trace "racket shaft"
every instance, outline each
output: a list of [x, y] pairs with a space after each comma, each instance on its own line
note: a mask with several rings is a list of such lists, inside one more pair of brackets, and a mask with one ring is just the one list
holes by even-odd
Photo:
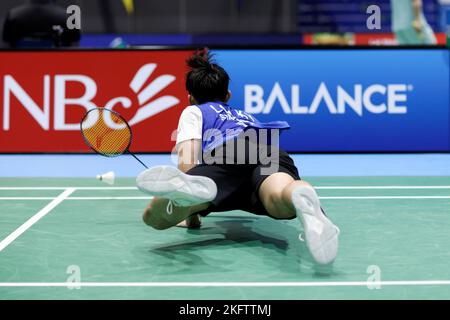
[[129, 151], [127, 152], [131, 155], [140, 163], [147, 169], [149, 168], [135, 155]]

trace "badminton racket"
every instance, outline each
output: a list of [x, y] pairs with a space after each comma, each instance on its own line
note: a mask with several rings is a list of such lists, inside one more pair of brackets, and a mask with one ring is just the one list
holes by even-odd
[[87, 145], [94, 151], [102, 156], [111, 157], [119, 156], [126, 153], [132, 156], [146, 168], [148, 168], [140, 159], [129, 150], [132, 140], [132, 132], [131, 128], [125, 119], [118, 113], [109, 109], [103, 108], [95, 108], [88, 111], [83, 117], [80, 123], [80, 127], [82, 135]]

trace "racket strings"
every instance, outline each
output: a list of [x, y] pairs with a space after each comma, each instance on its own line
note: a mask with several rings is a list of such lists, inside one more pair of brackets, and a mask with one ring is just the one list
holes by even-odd
[[[131, 142], [131, 131], [125, 120], [117, 114], [107, 109], [96, 109], [91, 112], [98, 112], [97, 120], [91, 125], [88, 118], [82, 122], [81, 129], [83, 135], [88, 145], [95, 151], [103, 155], [111, 157], [120, 155], [126, 152]], [[111, 120], [109, 125], [105, 120], [106, 119]]]

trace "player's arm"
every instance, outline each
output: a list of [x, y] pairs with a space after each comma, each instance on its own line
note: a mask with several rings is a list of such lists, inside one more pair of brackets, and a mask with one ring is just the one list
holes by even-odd
[[412, 2], [413, 9], [414, 15], [414, 19], [412, 23], [414, 28], [418, 33], [421, 32], [422, 28], [422, 23], [421, 19], [420, 19], [423, 8], [423, 5], [422, 0], [411, 0]]
[[[186, 108], [180, 116], [177, 132], [177, 141], [176, 145], [178, 158], [178, 169], [185, 173], [198, 164], [201, 158], [202, 146], [202, 116], [201, 111], [194, 105]], [[198, 215], [193, 215], [176, 225], [179, 227], [195, 228], [200, 227], [201, 223], [200, 219]]]
[[422, 0], [412, 0], [413, 6], [414, 15], [415, 19], [419, 19], [420, 16], [423, 8], [423, 5]]
[[180, 117], [177, 130], [176, 149], [178, 157], [178, 167], [181, 171], [186, 172], [190, 169], [198, 164], [201, 159], [202, 139], [202, 125], [203, 123], [202, 114], [199, 108], [193, 105], [184, 109]]
[[178, 169], [184, 172], [188, 171], [199, 163], [201, 152], [201, 140], [197, 139], [191, 139], [179, 143], [177, 146], [178, 162]]
[[[177, 144], [178, 164], [178, 169], [185, 173], [198, 164], [201, 152], [201, 139], [190, 139]], [[192, 215], [185, 220], [177, 224], [178, 227], [197, 228], [201, 226], [201, 222], [198, 215]]]

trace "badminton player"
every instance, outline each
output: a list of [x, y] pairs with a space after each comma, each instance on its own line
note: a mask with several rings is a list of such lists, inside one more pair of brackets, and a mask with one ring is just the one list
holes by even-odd
[[423, 9], [423, 0], [391, 0], [392, 16], [392, 29], [396, 36], [397, 41], [399, 45], [435, 45], [437, 42], [436, 38], [432, 29], [426, 20]]
[[155, 197], [144, 211], [143, 219], [146, 224], [158, 230], [166, 229], [178, 225], [184, 225], [188, 227], [200, 227], [200, 216], [205, 216], [213, 212], [236, 210], [242, 210], [259, 215], [265, 215], [274, 219], [291, 219], [298, 218], [303, 225], [306, 244], [313, 258], [320, 264], [327, 264], [333, 262], [337, 254], [339, 229], [332, 223], [322, 210], [318, 196], [311, 185], [300, 179], [298, 171], [291, 157], [284, 151], [279, 149], [275, 140], [279, 132], [288, 129], [289, 125], [282, 121], [263, 123], [244, 111], [235, 109], [227, 103], [230, 98], [228, 74], [222, 67], [212, 61], [209, 54], [204, 51], [190, 57], [187, 62], [190, 69], [186, 77], [186, 87], [191, 105], [185, 108], [180, 117], [177, 132], [176, 148], [178, 155], [178, 168], [167, 166], [157, 166], [144, 171], [137, 177], [137, 185], [140, 190]]

